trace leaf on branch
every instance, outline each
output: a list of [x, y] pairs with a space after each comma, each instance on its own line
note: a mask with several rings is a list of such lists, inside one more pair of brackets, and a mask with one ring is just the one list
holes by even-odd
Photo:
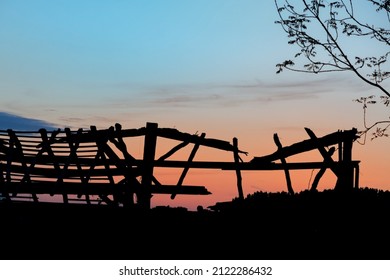
[[348, 23], [344, 21], [342, 21], [342, 23], [344, 26], [344, 27], [342, 32], [346, 34], [347, 36], [356, 35], [362, 35], [362, 30], [357, 25]]
[[378, 127], [377, 127], [375, 132], [372, 133], [373, 137], [370, 139], [372, 140], [379, 137], [389, 137], [389, 134], [386, 133], [388, 126], [384, 128]]
[[342, 8], [345, 6], [339, 1], [334, 1], [336, 2], [332, 2], [331, 1], [330, 6], [338, 9], [340, 8]]
[[387, 108], [390, 104], [390, 97], [388, 96], [380, 96], [382, 104], [383, 103]]
[[355, 65], [364, 65], [365, 59], [363, 59], [359, 57], [355, 57]]
[[291, 60], [287, 60], [282, 63], [276, 64], [276, 66], [278, 69], [276, 73], [278, 74], [284, 70], [282, 69], [290, 66], [294, 66], [294, 62]]

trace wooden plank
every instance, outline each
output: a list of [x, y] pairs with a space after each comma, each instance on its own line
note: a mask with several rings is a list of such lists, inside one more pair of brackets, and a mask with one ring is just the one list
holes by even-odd
[[[33, 187], [35, 194], [49, 194], [52, 190], [54, 195], [61, 195], [65, 193], [69, 195], [78, 195], [80, 190], [80, 183], [63, 182], [60, 186], [55, 182], [43, 182], [32, 182], [29, 187], [25, 184], [15, 183], [9, 183], [8, 187], [0, 186], [0, 192], [11, 190], [16, 187], [20, 188], [18, 194], [31, 194], [31, 190]], [[170, 194], [174, 193], [192, 195], [207, 195], [211, 194], [205, 186], [184, 185], [180, 187], [173, 185], [161, 185], [157, 186], [153, 185], [149, 187], [151, 194]], [[121, 185], [117, 184], [113, 185], [105, 183], [89, 183], [86, 188], [82, 189], [90, 195], [113, 195], [116, 190], [137, 192], [140, 187], [132, 187], [125, 185]]]
[[[343, 131], [338, 131], [327, 135], [317, 139], [317, 140], [310, 139], [306, 140], [287, 146], [283, 147], [283, 152], [286, 158], [290, 156], [315, 149], [317, 149], [318, 145], [324, 147], [338, 144], [341, 139], [358, 139], [357, 133], [357, 129], [353, 128], [354, 129]], [[277, 151], [271, 154], [259, 157], [255, 157], [250, 161], [256, 163], [266, 162], [270, 162], [278, 160], [278, 153]]]
[[[236, 170], [237, 168], [240, 170], [282, 170], [283, 166], [279, 163], [265, 163], [241, 162], [237, 164], [233, 162], [221, 162], [217, 161], [213, 162], [205, 161], [195, 161], [188, 163], [186, 161], [167, 160], [163, 161], [155, 161], [154, 166], [156, 167], [171, 168], [183, 168], [188, 164], [191, 168], [204, 169]], [[320, 162], [288, 162], [287, 165], [290, 170], [305, 169], [319, 169], [324, 166], [328, 168], [337, 164], [336, 162], [332, 163]], [[84, 160], [79, 158], [80, 162], [82, 162], [83, 172], [90, 172], [91, 177], [106, 175], [104, 167], [105, 162], [101, 160], [88, 159], [88, 163], [96, 162], [97, 164], [95, 169], [91, 170], [85, 170], [89, 167]], [[56, 178], [56, 173], [51, 164], [42, 165], [40, 164], [36, 167], [29, 173], [43, 176], [47, 176], [50, 178]], [[23, 169], [14, 161], [10, 167], [11, 173], [23, 173]], [[108, 171], [113, 176], [118, 176], [123, 175], [123, 169], [119, 168], [112, 168]], [[71, 178], [78, 176], [77, 172], [73, 169], [68, 169], [66, 177]], [[136, 160], [135, 164], [138, 166], [142, 166], [142, 160]], [[351, 165], [355, 166], [361, 161], [354, 160]], [[114, 161], [107, 159], [109, 164], [114, 166]], [[28, 159], [27, 162], [31, 162]], [[36, 162], [40, 163], [40, 161]]]
[[[46, 165], [50, 165], [52, 166], [54, 162], [53, 158], [47, 155], [34, 154], [26, 155], [24, 157], [15, 154], [11, 157], [13, 162], [21, 162], [23, 161], [29, 164]], [[89, 154], [88, 157], [83, 156], [79, 154], [78, 161], [82, 166], [104, 166], [106, 163], [106, 161], [100, 159], [100, 157], [96, 158], [97, 149], [93, 154]], [[66, 164], [69, 161], [68, 156], [64, 156], [56, 155], [55, 162], [62, 165]], [[7, 154], [0, 154], [0, 160], [5, 161], [7, 158]], [[110, 164], [114, 164], [117, 160], [108, 159]], [[124, 161], [121, 158], [120, 160]], [[122, 163], [125, 164], [125, 162]]]
[[288, 166], [284, 154], [282, 145], [278, 136], [276, 132], [274, 135], [274, 141], [278, 149], [279, 157], [285, 174], [288, 192], [289, 194], [293, 195], [294, 193], [293, 187], [292, 186], [291, 179]]
[[[234, 152], [234, 148], [233, 146], [230, 142], [222, 140], [209, 138], [202, 138], [195, 134], [190, 134], [177, 131], [179, 130], [168, 128], [159, 128], [157, 132], [158, 132], [158, 136], [170, 139], [193, 143], [195, 144], [198, 143], [199, 145], [206, 146], [222, 150]], [[248, 153], [240, 150], [239, 149], [239, 153], [243, 153], [247, 154]]]
[[[75, 166], [71, 166], [67, 168], [66, 173], [63, 173], [62, 178], [75, 178], [75, 179], [79, 178], [80, 182], [87, 181], [85, 178], [88, 176], [88, 178], [107, 176], [124, 176], [123, 171], [119, 169], [114, 166], [108, 170], [104, 168], [94, 168], [91, 170], [85, 168], [81, 170], [75, 169]], [[43, 176], [49, 179], [58, 178], [58, 173], [52, 166], [42, 167], [37, 166], [28, 174], [34, 175]], [[24, 174], [24, 169], [22, 166], [13, 164], [9, 167], [10, 174]]]
[[159, 162], [163, 161], [174, 154], [176, 152], [189, 144], [189, 142], [183, 142], [174, 147], [169, 151], [165, 154], [160, 157], [157, 161]]
[[[78, 142], [81, 143], [95, 143], [96, 141], [96, 137], [103, 137], [109, 134], [109, 129], [102, 129], [100, 130], [96, 130], [95, 132], [91, 130], [84, 130], [84, 132], [80, 135], [79, 135], [72, 133], [72, 141]], [[134, 129], [126, 129], [119, 131], [114, 131], [113, 137], [117, 138], [118, 136], [126, 138], [127, 137], [136, 137], [145, 135], [145, 128], [143, 127], [144, 128]], [[66, 142], [66, 141], [65, 137], [58, 139], [57, 143], [61, 143]], [[90, 126], [93, 127], [95, 126]]]
[[[191, 167], [189, 168], [204, 169], [237, 170], [235, 169], [244, 170], [283, 170], [283, 166], [279, 163], [263, 163], [241, 162], [237, 164], [233, 162], [219, 162], [195, 161], [188, 163], [185, 161], [172, 161], [166, 160], [162, 162], [156, 161], [155, 160], [154, 167], [175, 168], [184, 168], [187, 164]], [[118, 168], [112, 168], [108, 171], [101, 167], [104, 166], [103, 161], [99, 161], [98, 167], [91, 170], [84, 169], [89, 165], [83, 165], [83, 172], [89, 173], [91, 178], [102, 176], [106, 176], [108, 172], [113, 176], [123, 176], [123, 170]], [[309, 169], [320, 169], [323, 167], [330, 168], [338, 163], [310, 162], [288, 162], [287, 165], [290, 170]], [[51, 165], [45, 165], [49, 168], [40, 165], [31, 170], [30, 174], [42, 176], [46, 176], [49, 178], [57, 178], [56, 172]], [[10, 173], [23, 173], [23, 168], [19, 165], [12, 164], [10, 167]], [[66, 178], [77, 178], [78, 176], [77, 170], [72, 169], [68, 169]], [[361, 161], [352, 161], [352, 165], [355, 166]], [[142, 165], [142, 161], [138, 160], [136, 162], [137, 165]], [[108, 158], [107, 160], [111, 165], [112, 163]]]

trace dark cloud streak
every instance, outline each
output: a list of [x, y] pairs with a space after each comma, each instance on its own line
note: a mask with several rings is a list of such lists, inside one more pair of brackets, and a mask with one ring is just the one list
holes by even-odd
[[48, 130], [54, 130], [58, 128], [54, 126], [54, 125], [42, 120], [35, 119], [29, 118], [24, 117], [9, 113], [4, 112], [0, 112], [0, 130], [5, 130], [10, 129], [18, 131], [36, 131], [42, 128], [44, 128]]

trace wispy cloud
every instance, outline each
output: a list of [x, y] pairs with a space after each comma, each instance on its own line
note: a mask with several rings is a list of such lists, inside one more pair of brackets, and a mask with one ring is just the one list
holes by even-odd
[[53, 130], [58, 128], [53, 124], [49, 123], [43, 120], [36, 119], [24, 117], [9, 113], [4, 112], [0, 112], [0, 129], [3, 130], [10, 129], [24, 131], [34, 131], [43, 128], [50, 130]]
[[260, 103], [278, 102], [318, 98], [318, 94], [326, 89], [320, 90], [319, 84], [305, 85], [305, 89], [302, 85], [292, 85], [276, 84], [257, 82], [259, 83], [226, 84], [204, 85], [195, 86], [191, 85], [178, 87], [174, 86], [161, 89], [152, 90], [144, 93], [146, 97], [144, 105], [149, 106], [191, 107], [233, 107], [247, 104]]
[[284, 102], [308, 100], [313, 100], [334, 92], [356, 92], [358, 97], [362, 90], [362, 86], [352, 82], [344, 77], [330, 76], [322, 75], [313, 77], [308, 75], [295, 80], [278, 79], [268, 80], [256, 80], [248, 82], [242, 82], [214, 84], [179, 84], [148, 86], [142, 87], [124, 83], [120, 84], [121, 88], [121, 94], [117, 95], [111, 95], [109, 99], [106, 103], [110, 108], [130, 108], [138, 110], [160, 109], [197, 108], [213, 108], [234, 107], [267, 104], [277, 102]]

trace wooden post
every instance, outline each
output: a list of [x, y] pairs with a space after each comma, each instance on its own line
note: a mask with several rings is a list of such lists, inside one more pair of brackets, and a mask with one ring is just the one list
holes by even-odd
[[343, 142], [343, 159], [341, 169], [342, 167], [341, 177], [342, 175], [342, 187], [346, 190], [350, 190], [354, 188], [354, 169], [352, 165], [352, 150], [353, 140], [349, 135], [345, 135], [345, 138]]
[[238, 195], [240, 200], [244, 200], [244, 197], [242, 185], [242, 181], [241, 170], [240, 171], [239, 166], [240, 158], [238, 152], [239, 151], [238, 146], [238, 140], [235, 136], [233, 139], [234, 153], [234, 159], [236, 166], [236, 173], [237, 181]]
[[343, 137], [342, 133], [339, 129], [338, 134], [338, 162], [342, 162], [343, 158], [343, 153], [342, 155], [343, 147], [343, 141], [342, 137]]
[[157, 133], [158, 123], [146, 123], [146, 132], [145, 136], [144, 149], [142, 169], [142, 173], [141, 190], [137, 198], [137, 203], [140, 208], [150, 209], [151, 205], [151, 186], [153, 178], [154, 161], [155, 157], [157, 138]]
[[286, 177], [286, 181], [287, 185], [288, 193], [293, 195], [294, 193], [289, 172], [285, 158], [282, 151], [283, 149], [282, 145], [276, 132], [274, 135], [274, 141], [277, 146], [281, 162], [284, 167], [284, 172]]
[[359, 187], [359, 171], [360, 173], [359, 163], [357, 163], [354, 169], [355, 169], [355, 180], [354, 185], [355, 189], [358, 189]]

